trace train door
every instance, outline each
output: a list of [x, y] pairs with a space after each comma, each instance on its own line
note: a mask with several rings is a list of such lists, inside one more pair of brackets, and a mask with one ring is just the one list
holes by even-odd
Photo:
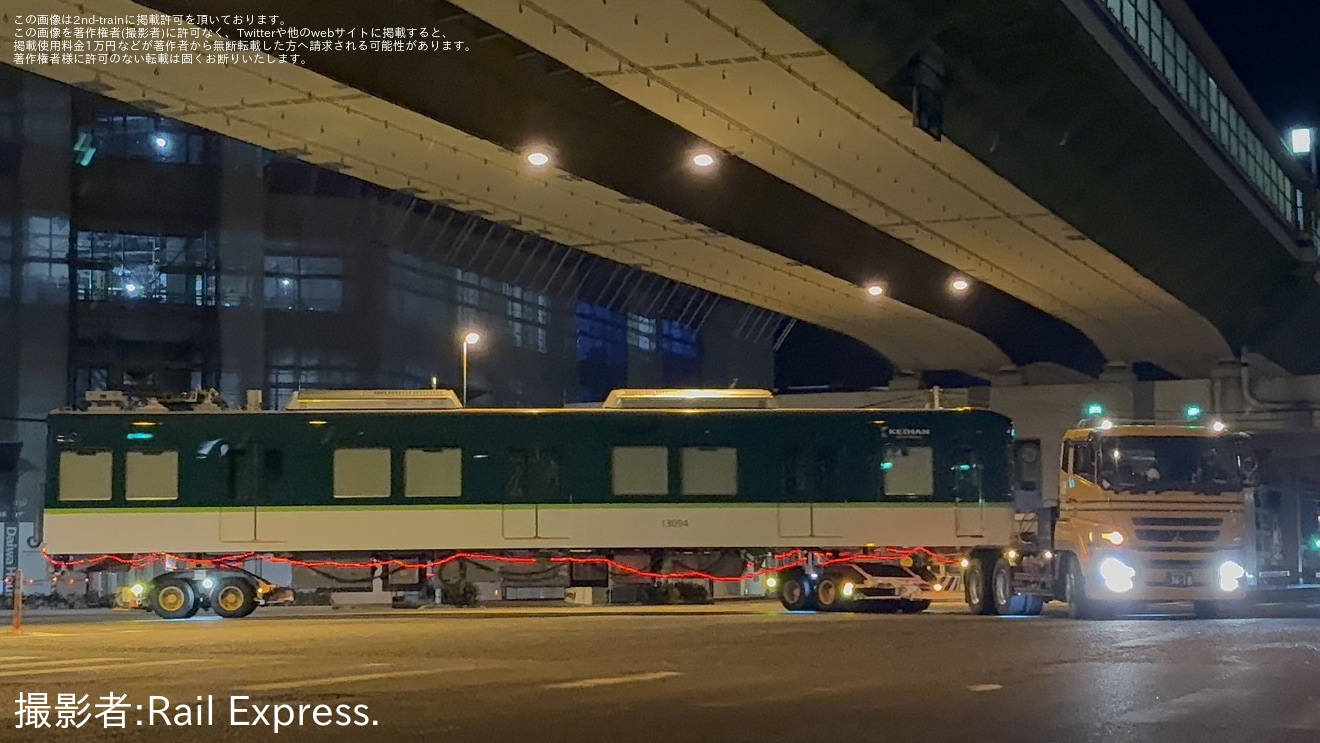
[[501, 520], [502, 538], [509, 540], [519, 540], [545, 538], [551, 535], [542, 534], [540, 519], [541, 505], [563, 502], [560, 469], [561, 456], [557, 449], [532, 446], [509, 448], [505, 455], [504, 501], [501, 506]]
[[984, 464], [975, 447], [976, 439], [970, 436], [954, 437], [950, 461], [953, 497], [955, 504], [955, 536], [970, 538], [983, 537], [985, 532], [984, 513]]
[[830, 445], [818, 446], [792, 446], [783, 450], [782, 468], [785, 497], [777, 505], [778, 535], [783, 538], [803, 538], [828, 536], [829, 529], [819, 522], [820, 506], [842, 500], [841, 492], [840, 469], [843, 452], [842, 447]]
[[224, 441], [209, 442], [210, 454], [218, 460], [223, 474], [222, 504], [218, 513], [220, 542], [254, 542], [257, 537], [257, 504], [260, 487], [259, 448], [248, 444], [232, 445]]

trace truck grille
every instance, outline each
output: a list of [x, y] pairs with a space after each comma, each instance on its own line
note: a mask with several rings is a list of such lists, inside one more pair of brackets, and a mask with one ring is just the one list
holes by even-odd
[[1210, 563], [1206, 560], [1187, 560], [1165, 559], [1155, 559], [1147, 562], [1149, 568], [1158, 570], [1189, 571], [1208, 568]]
[[1134, 517], [1133, 524], [1137, 526], [1172, 527], [1221, 527], [1223, 518], [1186, 518], [1164, 517]]
[[1148, 542], [1171, 543], [1175, 542], [1186, 543], [1198, 543], [1213, 542], [1219, 539], [1220, 530], [1185, 530], [1163, 529], [1136, 529], [1136, 536], [1138, 540]]
[[1133, 521], [1136, 539], [1142, 542], [1168, 544], [1173, 543], [1210, 543], [1219, 540], [1223, 519], [1211, 517], [1135, 517]]

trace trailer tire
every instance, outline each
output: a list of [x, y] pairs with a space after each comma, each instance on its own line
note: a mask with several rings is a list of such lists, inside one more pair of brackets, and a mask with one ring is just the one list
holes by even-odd
[[823, 577], [816, 588], [816, 603], [820, 610], [824, 611], [837, 610], [843, 602], [842, 592], [836, 581], [830, 577]]
[[189, 581], [175, 577], [165, 577], [158, 580], [151, 594], [151, 605], [154, 612], [163, 619], [172, 620], [191, 618], [199, 611], [201, 602], [195, 588]]
[[779, 592], [780, 601], [788, 611], [808, 611], [814, 608], [814, 596], [807, 581], [801, 572], [795, 572], [784, 577]]
[[212, 609], [216, 615], [225, 618], [241, 618], [250, 615], [256, 608], [256, 592], [251, 582], [242, 578], [230, 577], [222, 580], [215, 588], [210, 599]]
[[978, 615], [995, 615], [990, 576], [985, 567], [985, 563], [981, 556], [974, 555], [969, 560], [969, 564], [964, 577], [965, 591], [965, 597], [971, 613]]

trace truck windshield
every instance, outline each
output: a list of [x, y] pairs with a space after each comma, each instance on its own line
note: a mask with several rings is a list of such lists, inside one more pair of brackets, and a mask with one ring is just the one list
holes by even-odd
[[1112, 437], [1102, 441], [1100, 456], [1100, 485], [1108, 491], [1120, 494], [1132, 494], [1186, 491], [1209, 495], [1216, 495], [1241, 489], [1241, 480], [1236, 449], [1231, 441], [1216, 438], [1194, 437]]

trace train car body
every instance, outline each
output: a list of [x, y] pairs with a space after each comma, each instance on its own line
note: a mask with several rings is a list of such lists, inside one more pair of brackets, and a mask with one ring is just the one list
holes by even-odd
[[346, 553], [380, 555], [421, 551], [841, 549], [870, 546], [966, 548], [1009, 543], [1014, 522], [1010, 477], [1011, 423], [999, 414], [977, 410], [596, 409], [456, 409], [434, 410], [130, 410], [56, 411], [49, 416], [48, 474], [43, 533], [47, 552], [64, 555], [119, 554]]

